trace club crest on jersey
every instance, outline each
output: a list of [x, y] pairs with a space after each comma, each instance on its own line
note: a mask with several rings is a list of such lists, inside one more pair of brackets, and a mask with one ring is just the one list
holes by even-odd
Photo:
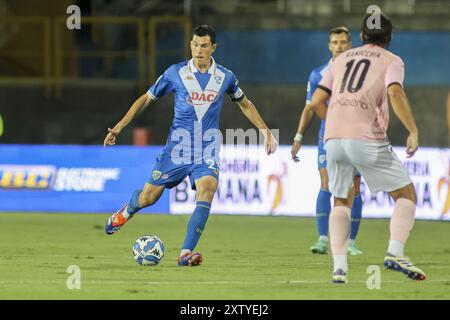
[[222, 83], [223, 79], [221, 76], [215, 76], [214, 78], [217, 84], [220, 85]]
[[208, 90], [200, 92], [196, 91], [192, 91], [190, 95], [187, 96], [186, 100], [188, 104], [195, 106], [203, 105], [212, 103], [216, 100], [218, 96], [218, 92], [211, 90]]
[[160, 179], [162, 173], [160, 172], [162, 171], [154, 170], [153, 169], [152, 176], [153, 180], [157, 181], [158, 180]]
[[191, 75], [187, 75], [185, 79], [186, 80], [193, 80], [193, 77]]

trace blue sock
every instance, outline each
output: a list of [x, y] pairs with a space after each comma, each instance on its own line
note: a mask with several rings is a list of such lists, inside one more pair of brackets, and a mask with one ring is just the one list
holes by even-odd
[[141, 208], [139, 205], [139, 195], [141, 194], [142, 190], [137, 190], [133, 192], [133, 193], [129, 203], [128, 204], [127, 211], [129, 214], [133, 214], [140, 210]]
[[351, 226], [350, 239], [354, 240], [356, 238], [359, 228], [362, 215], [362, 200], [361, 195], [359, 192], [355, 197], [353, 203], [351, 213]]
[[211, 207], [211, 203], [203, 201], [197, 201], [195, 209], [191, 217], [187, 226], [187, 233], [182, 249], [188, 249], [192, 251], [196, 246], [205, 227], [210, 211]]
[[331, 194], [328, 190], [321, 189], [317, 197], [316, 206], [316, 218], [319, 236], [328, 236], [329, 220], [329, 215], [331, 211]]

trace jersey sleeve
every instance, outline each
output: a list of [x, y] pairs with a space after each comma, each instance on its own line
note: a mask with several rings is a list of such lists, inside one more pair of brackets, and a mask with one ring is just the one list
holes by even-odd
[[162, 97], [172, 91], [173, 91], [173, 83], [171, 79], [170, 74], [171, 68], [169, 68], [158, 78], [154, 85], [150, 87], [147, 93], [153, 100], [156, 100]]
[[329, 68], [326, 70], [321, 81], [320, 82], [317, 86], [319, 88], [320, 88], [325, 91], [329, 94], [331, 95], [333, 84], [333, 78], [334, 80], [333, 71], [333, 66], [334, 65], [330, 64]]
[[310, 104], [312, 99], [313, 94], [317, 87], [318, 83], [317, 84], [317, 79], [316, 72], [314, 71], [312, 71], [309, 77], [308, 83], [307, 86], [306, 100], [306, 104]]
[[231, 74], [231, 80], [229, 88], [228, 87], [227, 93], [233, 102], [238, 102], [243, 100], [245, 96], [242, 90], [238, 87], [239, 82], [236, 77], [232, 72]]
[[392, 61], [388, 66], [385, 78], [385, 83], [386, 87], [388, 87], [393, 84], [398, 84], [402, 86], [403, 88], [404, 74], [404, 64], [402, 60], [403, 59], [397, 58]]

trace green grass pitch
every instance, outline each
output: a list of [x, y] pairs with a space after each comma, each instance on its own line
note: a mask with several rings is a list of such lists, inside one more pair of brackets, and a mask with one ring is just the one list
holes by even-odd
[[[332, 285], [331, 280], [331, 255], [312, 255], [308, 249], [316, 239], [315, 219], [310, 218], [212, 215], [198, 247], [204, 258], [203, 266], [190, 268], [177, 266], [176, 259], [184, 237], [188, 215], [141, 215], [134, 218], [118, 233], [112, 236], [105, 235], [103, 229], [108, 216], [104, 214], [39, 214], [1, 213], [0, 221], [0, 299], [219, 299], [385, 299], [450, 299], [450, 224], [446, 222], [417, 221], [407, 246], [406, 253], [428, 276], [427, 281], [417, 282], [410, 280], [400, 273], [385, 270], [382, 264], [388, 240], [388, 220], [362, 220], [357, 244], [364, 252], [363, 256], [349, 257], [349, 283], [345, 285]], [[161, 264], [155, 267], [139, 266], [132, 257], [131, 248], [136, 238], [146, 234], [156, 234], [165, 242], [166, 255]], [[69, 265], [79, 266], [81, 273], [81, 289], [72, 290], [67, 289], [66, 282], [70, 274], [66, 271]], [[372, 264], [380, 267], [381, 289], [368, 289], [367, 282], [370, 275], [367, 270]]]

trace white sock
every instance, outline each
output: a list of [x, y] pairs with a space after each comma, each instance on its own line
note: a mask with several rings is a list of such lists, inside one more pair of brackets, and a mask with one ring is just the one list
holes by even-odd
[[328, 236], [321, 235], [320, 237], [319, 235], [319, 241], [328, 242], [329, 241]]
[[355, 244], [355, 240], [353, 239], [349, 239], [348, 244], [348, 246], [351, 246]]
[[124, 211], [123, 209], [122, 216], [126, 219], [128, 219], [130, 215], [128, 212], [128, 205], [125, 209]]
[[187, 249], [182, 249], [180, 253], [180, 256], [182, 256], [187, 253], [191, 253], [191, 250]]
[[348, 272], [347, 255], [334, 255], [333, 257], [334, 265], [333, 272], [335, 272], [339, 269], [341, 269], [346, 273]]
[[403, 257], [404, 255], [404, 245], [401, 241], [395, 240], [390, 240], [389, 243], [388, 251], [387, 252], [395, 256], [399, 257]]

